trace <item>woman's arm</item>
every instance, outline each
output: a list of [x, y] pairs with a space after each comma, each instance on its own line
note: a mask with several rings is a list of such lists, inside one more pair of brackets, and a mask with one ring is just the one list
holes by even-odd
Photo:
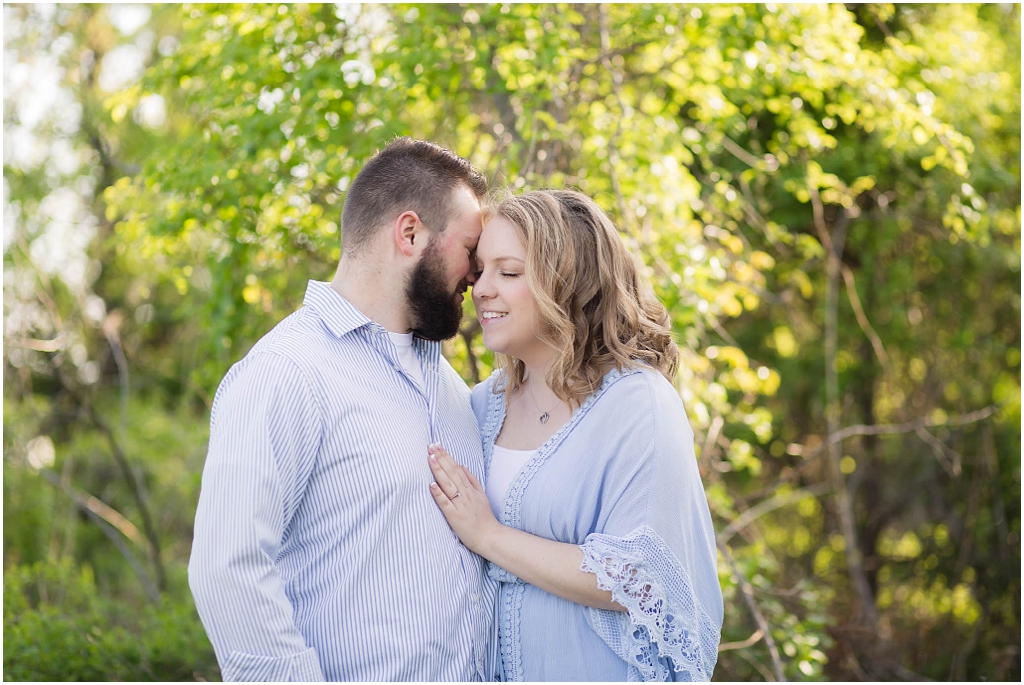
[[553, 541], [505, 526], [495, 519], [484, 489], [472, 473], [455, 462], [441, 446], [431, 446], [428, 461], [436, 482], [430, 485], [431, 493], [450, 526], [466, 547], [528, 583], [557, 596], [585, 606], [618, 611], [627, 610], [613, 601], [611, 592], [598, 589], [596, 576], [580, 570], [584, 552], [576, 545]]

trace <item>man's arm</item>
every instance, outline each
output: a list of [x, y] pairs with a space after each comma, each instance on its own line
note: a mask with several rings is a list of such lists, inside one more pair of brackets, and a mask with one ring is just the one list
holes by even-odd
[[273, 354], [259, 354], [232, 368], [218, 392], [211, 418], [210, 446], [203, 475], [188, 579], [201, 618], [217, 654], [224, 680], [323, 681], [324, 677], [315, 650], [311, 649], [294, 623], [294, 614], [275, 562], [284, 533], [302, 498], [321, 441], [322, 422], [320, 412], [298, 368], [291, 361]]

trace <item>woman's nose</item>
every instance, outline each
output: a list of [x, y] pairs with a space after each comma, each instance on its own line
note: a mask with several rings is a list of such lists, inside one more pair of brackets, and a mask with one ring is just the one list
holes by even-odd
[[485, 271], [477, 272], [475, 280], [472, 287], [472, 293], [474, 297], [486, 298], [494, 296], [493, 287], [491, 275]]

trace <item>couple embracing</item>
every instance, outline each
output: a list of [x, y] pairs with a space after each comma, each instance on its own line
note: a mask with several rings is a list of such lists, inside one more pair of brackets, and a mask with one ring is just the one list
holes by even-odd
[[[467, 161], [434, 144], [400, 138], [368, 160], [348, 190], [343, 211], [343, 245], [339, 267], [332, 283], [309, 282], [303, 307], [283, 320], [228, 372], [216, 395], [189, 570], [189, 583], [226, 680], [626, 681], [709, 680], [715, 665], [723, 610], [712, 525], [693, 450], [693, 435], [673, 380], [679, 355], [665, 308], [646, 289], [635, 261], [606, 215], [590, 198], [573, 191], [537, 191], [507, 196], [482, 208], [487, 182]], [[485, 346], [498, 353], [494, 375], [470, 390], [442, 356], [439, 342], [458, 333], [464, 293], [470, 287]]]

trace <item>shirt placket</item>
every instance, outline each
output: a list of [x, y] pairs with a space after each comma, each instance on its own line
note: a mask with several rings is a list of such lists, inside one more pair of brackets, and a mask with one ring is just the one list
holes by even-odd
[[[470, 594], [471, 613], [473, 620], [470, 629], [473, 648], [473, 662], [477, 677], [482, 680], [485, 676], [489, 634], [485, 635], [480, 629], [486, 620], [479, 581], [472, 582], [472, 578], [478, 578], [481, 574], [478, 568], [480, 562], [476, 556], [460, 544], [458, 547], [463, 577]], [[437, 411], [440, 377], [439, 369], [440, 359], [440, 344], [415, 338], [415, 345], [425, 376], [431, 442], [445, 445], [446, 436], [438, 419]], [[472, 569], [478, 569], [472, 574]]]
[[438, 391], [439, 375], [438, 371], [440, 351], [440, 344], [414, 338], [414, 348], [419, 358], [424, 375], [426, 398], [428, 412], [430, 437], [431, 443], [442, 443], [443, 438], [437, 418]]
[[[428, 398], [423, 396], [425, 391], [408, 372], [403, 365], [398, 355], [397, 349], [384, 328], [378, 324], [372, 322], [368, 325], [367, 336], [368, 340], [372, 347], [379, 352], [392, 367], [396, 371], [408, 382], [429, 407], [430, 403]], [[435, 423], [431, 413], [430, 422], [431, 441], [433, 442], [433, 424]]]

